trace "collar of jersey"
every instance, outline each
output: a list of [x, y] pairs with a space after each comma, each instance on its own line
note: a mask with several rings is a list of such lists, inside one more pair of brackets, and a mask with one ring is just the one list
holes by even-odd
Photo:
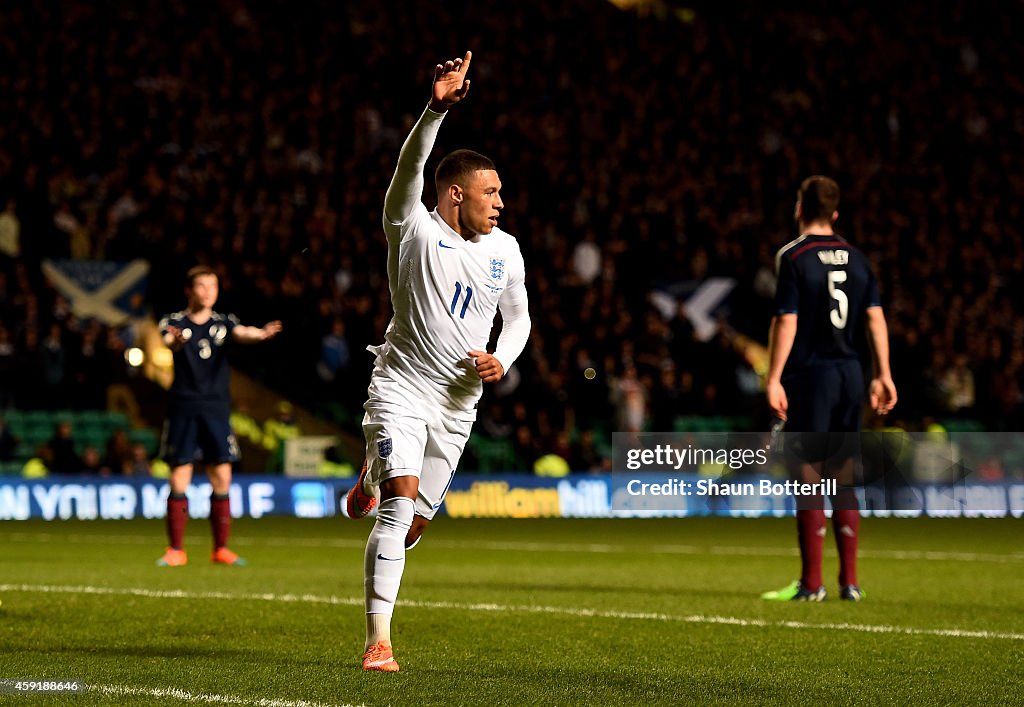
[[444, 244], [457, 248], [469, 247], [476, 244], [474, 241], [465, 239], [447, 224], [435, 208], [431, 215], [443, 231], [445, 236], [449, 238]]

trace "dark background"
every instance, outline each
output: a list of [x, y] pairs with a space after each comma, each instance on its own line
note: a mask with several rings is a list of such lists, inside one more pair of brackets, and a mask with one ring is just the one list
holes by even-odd
[[[1022, 3], [901, 3], [883, 8], [845, 1], [771, 9], [750, 1], [628, 13], [600, 1], [528, 2], [493, 4], [281, 2], [40, 2], [0, 10], [0, 195], [20, 224], [21, 253], [4, 255], [0, 287], [0, 390], [6, 404], [21, 408], [99, 405], [103, 386], [125, 375], [120, 356], [132, 333], [77, 320], [38, 270], [41, 258], [149, 259], [153, 266], [145, 305], [153, 318], [183, 307], [182, 275], [194, 263], [212, 264], [222, 275], [221, 309], [255, 325], [280, 317], [287, 332], [269, 345], [236, 351], [235, 362], [288, 397], [357, 432], [368, 372], [367, 344], [380, 343], [390, 316], [380, 210], [401, 142], [427, 101], [433, 64], [473, 49], [472, 92], [445, 120], [429, 170], [446, 151], [468, 146], [494, 158], [504, 184], [503, 228], [518, 236], [526, 259], [534, 333], [512, 379], [486, 394], [477, 434], [504, 443], [515, 468], [528, 468], [540, 454], [556, 450], [579, 470], [598, 467], [610, 431], [633, 427], [669, 431], [686, 415], [729, 419], [729, 426], [767, 427], [767, 412], [736, 343], [737, 333], [765, 343], [771, 313], [773, 252], [797, 235], [791, 214], [799, 181], [814, 173], [829, 174], [842, 186], [838, 231], [866, 252], [876, 267], [892, 332], [894, 378], [901, 392], [894, 423], [910, 430], [959, 419], [992, 430], [1021, 429], [1024, 352], [1021, 143], [1024, 132], [1024, 57], [1014, 31], [1024, 25]], [[651, 290], [711, 277], [734, 277], [737, 287], [721, 314], [726, 327], [710, 342], [697, 341], [684, 318], [665, 319], [648, 301]], [[599, 256], [595, 271], [576, 270], [573, 257], [582, 242]], [[593, 382], [581, 375], [589, 365], [599, 373]]]

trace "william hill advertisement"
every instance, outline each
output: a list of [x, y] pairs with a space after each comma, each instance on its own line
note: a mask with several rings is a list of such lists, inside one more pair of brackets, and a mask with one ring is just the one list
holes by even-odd
[[448, 515], [454, 518], [487, 518], [610, 517], [612, 513], [609, 484], [605, 479], [563, 479], [556, 482], [528, 477], [514, 479], [474, 480], [469, 483], [467, 488], [457, 488], [454, 483], [447, 495], [444, 507]]

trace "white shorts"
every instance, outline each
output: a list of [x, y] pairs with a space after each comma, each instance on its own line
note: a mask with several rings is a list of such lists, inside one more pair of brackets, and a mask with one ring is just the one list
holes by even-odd
[[418, 496], [415, 503], [415, 514], [430, 520], [441, 506], [469, 437], [473, 422], [460, 420], [438, 413], [429, 418], [413, 415], [407, 410], [368, 404], [362, 425], [366, 441], [367, 477], [373, 486], [378, 486], [385, 480], [402, 476], [416, 476], [419, 480]]

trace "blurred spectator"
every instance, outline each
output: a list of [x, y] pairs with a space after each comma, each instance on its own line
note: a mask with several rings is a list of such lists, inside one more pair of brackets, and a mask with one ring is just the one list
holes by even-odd
[[287, 401], [280, 401], [275, 408], [275, 416], [265, 421], [263, 428], [263, 446], [271, 453], [268, 462], [268, 471], [281, 472], [284, 467], [284, 442], [289, 439], [293, 439], [301, 435], [301, 431], [295, 418], [293, 405]]
[[967, 365], [967, 355], [960, 353], [954, 356], [953, 363], [944, 373], [942, 379], [942, 388], [946, 394], [946, 409], [953, 414], [962, 415], [968, 414], [973, 411], [975, 404], [975, 383], [973, 374]]
[[565, 458], [552, 452], [543, 455], [536, 460], [533, 466], [533, 471], [535, 475], [543, 477], [557, 478], [567, 476], [571, 471], [570, 466]]
[[651, 432], [672, 432], [674, 428], [674, 421], [685, 408], [681, 404], [682, 398], [675, 366], [671, 360], [667, 360], [661, 367], [658, 382], [652, 387], [650, 404], [651, 416]]
[[153, 468], [150, 462], [145, 445], [137, 443], [131, 446], [131, 459], [124, 472], [126, 476], [143, 476], [147, 477], [153, 475]]
[[578, 283], [583, 286], [590, 286], [601, 273], [602, 257], [600, 248], [596, 242], [596, 235], [593, 229], [588, 229], [585, 233], [583, 239], [576, 244], [573, 251], [572, 260], [573, 273]]
[[948, 411], [949, 393], [945, 376], [948, 358], [945, 352], [941, 350], [932, 350], [929, 363], [925, 366], [923, 375], [924, 389], [928, 409], [935, 411]]
[[618, 425], [618, 430], [625, 432], [638, 432], [643, 431], [647, 415], [647, 406], [646, 391], [637, 377], [637, 371], [635, 367], [627, 364], [621, 376], [613, 380], [612, 387], [612, 398], [616, 408], [616, 417]]
[[351, 362], [351, 354], [349, 345], [345, 335], [345, 322], [341, 316], [333, 318], [331, 325], [331, 331], [323, 337], [321, 344], [320, 359], [316, 367], [317, 373], [321, 380], [329, 383], [334, 382], [339, 374], [344, 375]]
[[593, 430], [582, 430], [577, 440], [573, 445], [569, 460], [570, 465], [573, 471], [586, 472], [611, 471], [611, 460], [604, 456], [597, 447]]
[[532, 469], [535, 461], [541, 454], [537, 445], [533, 431], [527, 425], [519, 425], [514, 432], [513, 440], [514, 468], [518, 470], [523, 470]]
[[77, 346], [71, 355], [68, 364], [68, 377], [74, 388], [73, 402], [79, 409], [98, 409], [106, 406], [106, 389], [110, 381], [107, 375], [107, 365], [104, 354], [100, 348], [101, 325], [91, 321], [81, 332]]
[[20, 440], [13, 435], [10, 430], [5, 419], [0, 415], [0, 461], [10, 461], [14, 459], [16, 450]]
[[94, 446], [88, 445], [83, 450], [79, 471], [80, 473], [103, 476], [111, 476], [111, 468], [104, 463], [98, 450]]
[[124, 428], [118, 427], [113, 432], [107, 442], [105, 451], [104, 464], [115, 474], [130, 475], [134, 459], [134, 449]]
[[82, 462], [75, 450], [75, 441], [73, 437], [73, 431], [72, 424], [66, 420], [57, 424], [54, 435], [48, 444], [49, 459], [47, 465], [50, 471], [55, 474], [72, 474], [79, 473], [82, 468]]
[[3, 270], [9, 270], [6, 266], [8, 259], [16, 259], [21, 255], [20, 240], [21, 225], [16, 213], [16, 201], [8, 198], [4, 209], [0, 214], [0, 259], [4, 264]]
[[50, 473], [49, 467], [47, 465], [49, 457], [48, 451], [44, 446], [38, 450], [36, 455], [27, 460], [22, 469], [22, 476], [29, 479], [44, 478]]
[[26, 328], [23, 337], [22, 348], [18, 357], [17, 367], [19, 374], [15, 383], [15, 399], [18, 407], [26, 409], [46, 408], [51, 406], [51, 401], [48, 396], [45, 381], [45, 362], [39, 340], [37, 330], [33, 328]]
[[63, 341], [63, 330], [57, 322], [50, 324], [47, 337], [42, 341], [41, 352], [44, 388], [41, 392], [44, 405], [53, 408], [58, 408], [63, 406], [65, 402], [65, 374], [66, 352]]
[[486, 410], [486, 413], [479, 416], [477, 423], [477, 428], [485, 434], [489, 438], [498, 440], [510, 438], [514, 430], [513, 425], [507, 420], [510, 414], [505, 405], [492, 402]]
[[12, 406], [15, 398], [15, 394], [19, 373], [18, 368], [17, 353], [11, 340], [10, 333], [6, 326], [0, 323], [0, 412]]

